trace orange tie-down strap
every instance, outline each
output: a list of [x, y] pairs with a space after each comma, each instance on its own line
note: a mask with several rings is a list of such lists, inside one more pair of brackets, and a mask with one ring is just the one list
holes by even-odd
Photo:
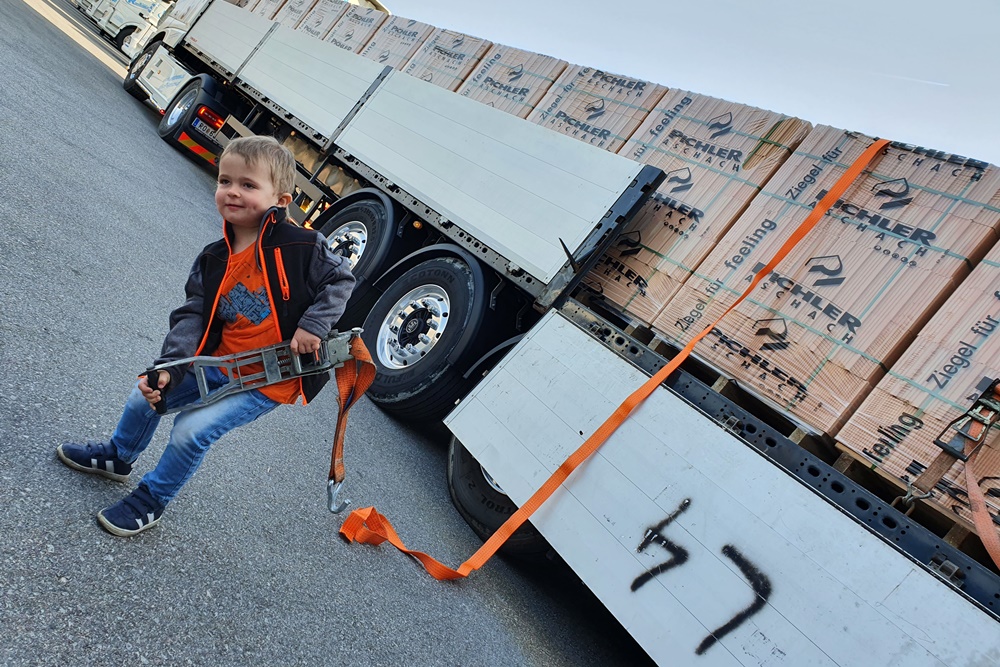
[[[1000, 569], [1000, 535], [986, 504], [985, 498], [974, 471], [974, 462], [980, 451], [979, 438], [987, 426], [981, 422], [973, 420], [970, 425], [969, 436], [964, 443], [964, 453], [967, 458], [964, 466], [969, 506], [975, 528], [988, 554], [996, 565]], [[923, 498], [930, 497], [932, 490], [950, 470], [958, 459], [943, 448], [913, 483], [914, 487], [923, 494]], [[1000, 387], [999, 386], [989, 398], [996, 402], [1000, 402]]]
[[417, 559], [436, 580], [448, 580], [466, 577], [472, 571], [480, 568], [519, 527], [542, 505], [579, 465], [598, 449], [627, 418], [682, 362], [691, 352], [697, 343], [705, 336], [735, 307], [742, 302], [791, 250], [810, 231], [875, 157], [890, 142], [879, 140], [867, 148], [820, 201], [769, 262], [757, 273], [741, 296], [714, 322], [693, 338], [678, 355], [626, 399], [615, 411], [552, 475], [481, 547], [477, 552], [456, 570], [449, 568], [426, 554], [410, 550], [405, 547], [388, 520], [371, 507], [354, 510], [341, 525], [340, 533], [350, 541], [378, 544], [386, 540], [405, 553]]
[[1000, 569], [1000, 536], [987, 507], [984, 495], [979, 485], [979, 481], [973, 471], [974, 461], [980, 450], [977, 450], [969, 456], [965, 463], [965, 473], [968, 498], [974, 525], [983, 544], [994, 563]]
[[366, 391], [375, 378], [376, 370], [370, 355], [360, 336], [354, 336], [351, 341], [350, 351], [353, 358], [334, 370], [338, 391], [339, 410], [331, 456], [331, 462], [328, 479], [338, 484], [345, 479], [345, 469], [343, 457], [344, 442], [349, 410]]

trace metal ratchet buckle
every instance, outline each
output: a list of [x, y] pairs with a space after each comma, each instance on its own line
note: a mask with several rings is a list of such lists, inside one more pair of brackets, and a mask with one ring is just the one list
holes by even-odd
[[[971, 407], [962, 415], [950, 422], [934, 440], [935, 444], [951, 455], [963, 461], [967, 460], [982, 445], [991, 429], [1000, 417], [1000, 403], [997, 399], [996, 394], [1000, 379], [994, 379], [986, 390], [979, 396]], [[969, 453], [965, 454], [965, 446], [971, 442], [974, 446]], [[945, 440], [950, 431], [951, 437]]]
[[[323, 373], [343, 365], [347, 361], [353, 358], [351, 354], [351, 342], [355, 336], [360, 335], [360, 328], [345, 332], [333, 331], [321, 341], [319, 349], [312, 354], [302, 355], [291, 353], [290, 341], [253, 350], [221, 356], [198, 356], [158, 365], [147, 369], [147, 374], [177, 366], [191, 365], [197, 381], [200, 397], [196, 403], [166, 409], [158, 414], [169, 414], [195, 406], [209, 405], [231, 395], [267, 386], [290, 379]], [[210, 391], [205, 374], [207, 367], [225, 370], [230, 382]], [[260, 365], [264, 369], [259, 372], [245, 374], [242, 370], [251, 365]]]

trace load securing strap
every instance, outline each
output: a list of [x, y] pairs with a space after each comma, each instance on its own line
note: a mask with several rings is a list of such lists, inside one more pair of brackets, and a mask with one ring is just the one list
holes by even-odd
[[348, 414], [350, 409], [371, 385], [375, 377], [376, 370], [370, 355], [359, 334], [351, 339], [350, 348], [352, 359], [334, 369], [334, 373], [338, 389], [338, 400], [339, 410], [331, 456], [331, 463], [328, 478], [330, 482], [341, 483], [345, 477], [343, 453]]
[[555, 491], [579, 465], [598, 449], [627, 418], [689, 355], [697, 343], [703, 338], [734, 308], [741, 303], [792, 249], [808, 234], [889, 141], [883, 139], [876, 141], [858, 158], [819, 202], [769, 262], [755, 275], [747, 288], [719, 318], [696, 335], [672, 360], [625, 400], [615, 411], [546, 481], [482, 546], [479, 550], [456, 570], [448, 567], [424, 553], [407, 549], [388, 520], [372, 507], [355, 509], [343, 522], [339, 532], [348, 540], [377, 545], [387, 540], [402, 552], [417, 559], [436, 580], [448, 580], [467, 577], [470, 572], [483, 566], [499, 548]]
[[[965, 457], [964, 468], [969, 507], [976, 531], [993, 562], [1000, 568], [1000, 536], [987, 507], [984, 495], [974, 472], [974, 463], [981, 449], [980, 444], [985, 441], [992, 424], [998, 418], [995, 413], [990, 421], [984, 422], [970, 419], [962, 453]], [[952, 451], [942, 449], [927, 468], [914, 480], [913, 487], [922, 493], [921, 498], [930, 497], [933, 488], [937, 485], [958, 459]], [[991, 396], [983, 396], [995, 402], [1000, 401], [1000, 386], [993, 384]]]

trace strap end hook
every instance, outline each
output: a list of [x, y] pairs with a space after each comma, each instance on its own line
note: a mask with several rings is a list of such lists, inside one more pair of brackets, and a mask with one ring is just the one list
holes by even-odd
[[327, 489], [328, 495], [328, 508], [332, 513], [339, 514], [345, 510], [351, 501], [348, 498], [338, 502], [338, 497], [344, 481], [337, 482], [331, 479], [328, 483]]

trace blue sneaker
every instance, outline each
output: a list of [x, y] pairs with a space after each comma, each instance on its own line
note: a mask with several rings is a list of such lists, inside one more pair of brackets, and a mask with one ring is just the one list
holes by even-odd
[[113, 505], [99, 512], [97, 516], [98, 522], [109, 532], [117, 536], [128, 537], [143, 531], [155, 525], [160, 519], [165, 507], [153, 498], [144, 484], [140, 484], [131, 494]]
[[71, 468], [87, 473], [96, 474], [117, 481], [122, 482], [127, 480], [132, 468], [131, 464], [121, 460], [117, 456], [117, 451], [111, 443], [100, 443], [88, 442], [84, 444], [68, 443], [60, 445], [57, 449], [57, 456], [63, 463]]

